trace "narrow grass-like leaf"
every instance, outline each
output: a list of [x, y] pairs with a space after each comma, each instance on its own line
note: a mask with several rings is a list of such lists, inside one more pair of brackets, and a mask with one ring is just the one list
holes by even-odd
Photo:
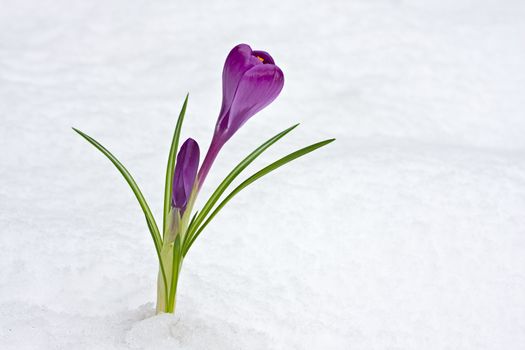
[[182, 255], [182, 247], [181, 234], [177, 234], [176, 238], [175, 238], [173, 250], [172, 273], [170, 291], [168, 302], [167, 312], [174, 313], [175, 300], [179, 274]]
[[185, 233], [183, 241], [183, 248], [188, 240], [188, 235], [187, 235], [193, 227], [196, 219], [198, 215], [199, 211], [197, 210], [194, 214], [191, 220], [190, 221]]
[[[163, 281], [164, 289], [165, 301], [165, 305], [169, 304], [168, 303], [168, 290], [167, 279], [165, 270], [164, 265], [161, 258], [160, 252], [157, 252], [161, 273]], [[147, 224], [148, 224], [148, 228], [150, 231], [150, 233], [154, 232], [153, 224], [154, 226], [155, 224], [156, 223], [150, 221], [148, 217], [149, 216], [145, 216]]]
[[142, 193], [132, 176], [129, 172], [116, 157], [98, 142], [97, 141], [81, 131], [75, 128], [72, 129], [80, 135], [95, 147], [109, 159], [115, 166], [123, 176], [135, 195], [145, 215], [148, 222], [148, 229], [149, 227], [156, 247], [159, 252], [162, 245], [162, 240], [153, 216], [149, 207]]
[[287, 134], [300, 124], [295, 124], [274, 136], [261, 145], [240, 162], [225, 178], [219, 185], [207, 201], [194, 221], [192, 225], [188, 228], [185, 244], [193, 239], [193, 235], [197, 227], [199, 226], [227, 188], [240, 173], [268, 148]]
[[144, 213], [149, 230], [153, 239], [164, 281], [166, 286], [166, 276], [165, 276], [163, 264], [160, 253], [162, 245], [162, 239], [159, 230], [152, 213], [142, 193], [132, 176], [129, 172], [116, 157], [98, 142], [97, 141], [81, 131], [75, 128], [72, 129], [89, 142], [109, 159], [123, 176], [135, 195]]
[[215, 209], [201, 226], [197, 228], [194, 235], [193, 235], [183, 251], [183, 256], [185, 256], [191, 246], [202, 231], [225, 205], [237, 194], [243, 189], [255, 181], [289, 162], [309, 153], [334, 141], [336, 139], [329, 139], [311, 145], [294, 152], [272, 163], [254, 174], [240, 184], [226, 197], [221, 202]]
[[173, 179], [175, 165], [180, 135], [185, 114], [188, 100], [189, 94], [187, 94], [185, 99], [177, 121], [173, 136], [170, 150], [168, 160], [165, 181], [164, 201], [163, 212], [163, 238], [166, 232], [166, 224], [171, 202]]

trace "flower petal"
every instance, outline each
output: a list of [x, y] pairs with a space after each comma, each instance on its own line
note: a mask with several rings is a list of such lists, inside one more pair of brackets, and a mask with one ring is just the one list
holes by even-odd
[[268, 105], [278, 96], [284, 85], [284, 76], [280, 68], [272, 64], [262, 64], [253, 67], [244, 74], [241, 79], [229, 111], [228, 125], [226, 132], [226, 139], [230, 138], [248, 119]]
[[239, 44], [231, 50], [225, 61], [222, 78], [223, 82], [223, 98], [220, 116], [222, 116], [227, 113], [232, 101], [240, 81], [245, 72], [251, 68], [262, 63], [257, 57], [252, 54], [252, 50], [250, 46], [245, 44]]
[[255, 50], [251, 53], [255, 56], [261, 59], [262, 59], [262, 63], [267, 64], [276, 64], [270, 54], [264, 51], [256, 50]]
[[177, 160], [173, 178], [172, 195], [172, 207], [179, 208], [182, 212], [186, 208], [187, 202], [191, 194], [195, 180], [199, 163], [200, 152], [198, 144], [193, 138], [188, 138], [181, 147], [177, 156]]

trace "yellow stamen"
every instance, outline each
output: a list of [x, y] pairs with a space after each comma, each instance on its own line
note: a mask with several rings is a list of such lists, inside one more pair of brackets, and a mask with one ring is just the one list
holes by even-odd
[[264, 59], [262, 57], [258, 56], [255, 56], [262, 62], [264, 62]]

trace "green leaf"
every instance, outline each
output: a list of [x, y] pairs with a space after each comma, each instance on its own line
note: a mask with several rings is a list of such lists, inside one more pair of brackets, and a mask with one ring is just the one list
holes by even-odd
[[175, 300], [179, 274], [182, 260], [182, 247], [181, 234], [177, 234], [175, 239], [173, 248], [172, 275], [171, 281], [170, 292], [168, 302], [167, 312], [174, 313]]
[[109, 159], [123, 176], [135, 195], [145, 215], [149, 231], [150, 231], [154, 243], [165, 284], [166, 284], [166, 278], [160, 253], [162, 245], [162, 239], [157, 225], [149, 207], [143, 195], [135, 181], [129, 172], [115, 156], [94, 139], [74, 127], [73, 130], [89, 142]]
[[199, 214], [199, 211], [197, 210], [191, 219], [187, 229], [184, 235], [184, 239], [182, 243], [183, 248], [189, 240], [188, 238], [190, 237], [188, 235], [193, 228], [194, 224], [195, 224], [195, 220]]
[[272, 163], [254, 174], [237, 186], [216, 208], [207, 219], [196, 231], [183, 251], [183, 256], [185, 256], [193, 243], [203, 230], [226, 204], [237, 194], [243, 189], [252, 183], [276, 169], [300, 157], [309, 153], [334, 141], [336, 139], [331, 139], [323, 141], [311, 145], [294, 152]]
[[156, 248], [160, 251], [162, 244], [162, 240], [153, 216], [149, 207], [141, 191], [130, 173], [115, 156], [99, 143], [97, 141], [81, 131], [75, 128], [72, 129], [80, 135], [95, 147], [109, 159], [115, 166], [123, 176], [135, 195], [146, 217], [148, 224], [148, 228], [150, 229]]
[[195, 229], [199, 226], [227, 188], [240, 173], [260, 155], [267, 149], [299, 125], [300, 124], [295, 124], [274, 136], [261, 145], [240, 162], [225, 178], [219, 185], [207, 201], [197, 217], [192, 223], [188, 229], [185, 241], [185, 245], [193, 239], [193, 234], [195, 233]]
[[174, 170], [175, 166], [178, 147], [182, 126], [186, 110], [189, 94], [187, 94], [178, 118], [173, 136], [170, 150], [168, 160], [165, 181], [164, 201], [163, 212], [163, 237], [166, 231], [166, 226], [167, 218], [169, 213], [171, 200]]
[[[157, 254], [159, 262], [161, 273], [163, 279], [164, 291], [165, 301], [165, 305], [169, 304], [168, 303], [168, 293], [167, 276], [165, 270], [164, 264], [161, 257], [161, 253], [157, 251]], [[146, 216], [145, 216], [149, 231], [153, 236], [155, 222], [150, 221], [150, 219]]]

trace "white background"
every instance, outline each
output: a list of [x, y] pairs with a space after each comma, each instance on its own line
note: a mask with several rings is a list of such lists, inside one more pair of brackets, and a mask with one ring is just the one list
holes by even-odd
[[[379, 1], [90, 1], [0, 1], [0, 349], [522, 349], [525, 342], [525, 9], [521, 1]], [[222, 151], [205, 185], [199, 204], [235, 164], [266, 139], [298, 121], [303, 124], [254, 163], [247, 175], [290, 151], [325, 138], [336, 137], [337, 142], [270, 175], [235, 198], [200, 237], [186, 258], [180, 282], [176, 316], [153, 317], [157, 269], [156, 256], [140, 208], [118, 173], [107, 160], [69, 128], [74, 125], [97, 139], [115, 153], [134, 175], [160, 221], [165, 163], [176, 118], [186, 91], [191, 95], [182, 137], [194, 137], [206, 151], [220, 106], [222, 65], [229, 50], [241, 41], [270, 52], [286, 75], [283, 93], [272, 105], [251, 119]]]

